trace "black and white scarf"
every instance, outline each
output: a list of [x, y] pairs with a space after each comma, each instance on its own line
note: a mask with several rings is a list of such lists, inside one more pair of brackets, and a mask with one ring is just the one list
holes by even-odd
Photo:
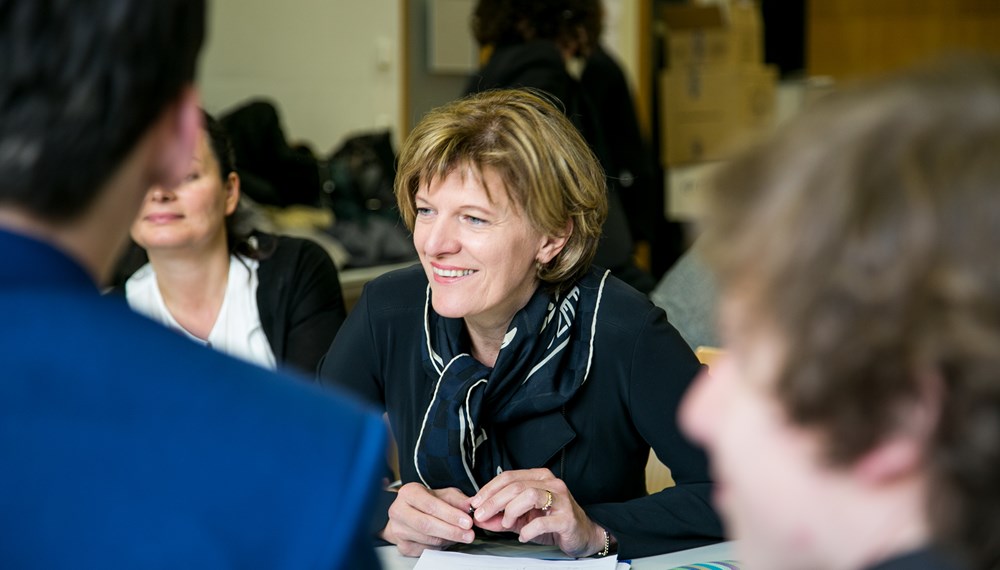
[[556, 410], [563, 406], [587, 380], [593, 355], [594, 336], [600, 303], [608, 272], [591, 271], [565, 293], [556, 297], [540, 288], [515, 316], [509, 326], [494, 367], [488, 368], [465, 351], [470, 344], [462, 318], [442, 318], [431, 309], [431, 289], [428, 284], [425, 305], [425, 344], [422, 351], [424, 371], [437, 382], [425, 412], [414, 452], [415, 467], [422, 483], [429, 488], [457, 487], [470, 497], [498, 473], [512, 468], [501, 442], [492, 437], [493, 427]]

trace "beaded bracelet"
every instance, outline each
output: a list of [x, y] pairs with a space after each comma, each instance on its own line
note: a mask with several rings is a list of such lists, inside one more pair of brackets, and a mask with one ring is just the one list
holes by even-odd
[[602, 529], [604, 533], [604, 549], [596, 553], [596, 557], [605, 557], [609, 554], [610, 550], [610, 534], [606, 529]]

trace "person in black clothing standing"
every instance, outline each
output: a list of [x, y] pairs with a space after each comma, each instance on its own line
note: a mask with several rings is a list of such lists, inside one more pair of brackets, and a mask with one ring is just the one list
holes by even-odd
[[580, 79], [580, 72], [596, 41], [589, 30], [600, 29], [601, 12], [598, 2], [582, 0], [566, 0], [539, 2], [528, 0], [480, 0], [475, 8], [472, 26], [474, 36], [489, 57], [485, 64], [470, 80], [466, 94], [499, 88], [529, 88], [541, 90], [554, 97], [597, 156], [607, 176], [609, 212], [595, 262], [647, 295], [655, 285], [653, 277], [635, 265], [633, 258], [634, 236], [623, 202], [621, 174], [626, 167], [621, 165], [603, 124], [603, 116]]

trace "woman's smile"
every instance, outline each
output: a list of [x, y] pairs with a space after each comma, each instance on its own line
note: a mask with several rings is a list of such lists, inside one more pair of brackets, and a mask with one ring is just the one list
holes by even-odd
[[175, 213], [167, 213], [152, 213], [144, 216], [143, 220], [156, 224], [160, 224], [169, 223], [176, 220], [182, 219], [185, 216]]
[[437, 282], [451, 282], [478, 272], [476, 270], [468, 269], [464, 269], [446, 266], [434, 263], [431, 263], [431, 268]]

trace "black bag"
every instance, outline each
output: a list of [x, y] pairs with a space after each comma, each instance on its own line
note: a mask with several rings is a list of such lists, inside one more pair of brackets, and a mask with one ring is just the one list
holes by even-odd
[[252, 100], [222, 115], [220, 119], [228, 134], [232, 144], [243, 192], [258, 203], [283, 207], [298, 204], [317, 206], [320, 201], [320, 176], [319, 163], [312, 150], [305, 146], [293, 146], [288, 143], [282, 128], [276, 106], [268, 100]]
[[378, 216], [393, 221], [399, 220], [393, 190], [393, 184], [396, 158], [392, 145], [389, 131], [356, 135], [348, 138], [326, 161], [327, 178], [322, 186], [328, 204], [333, 210], [338, 220], [351, 220], [364, 222], [369, 216]]
[[348, 266], [357, 267], [400, 262], [416, 259], [411, 239], [400, 218], [393, 191], [396, 161], [389, 130], [350, 136], [320, 167], [324, 175], [323, 188], [324, 201], [334, 212], [336, 220], [329, 233], [343, 244], [351, 254]]

